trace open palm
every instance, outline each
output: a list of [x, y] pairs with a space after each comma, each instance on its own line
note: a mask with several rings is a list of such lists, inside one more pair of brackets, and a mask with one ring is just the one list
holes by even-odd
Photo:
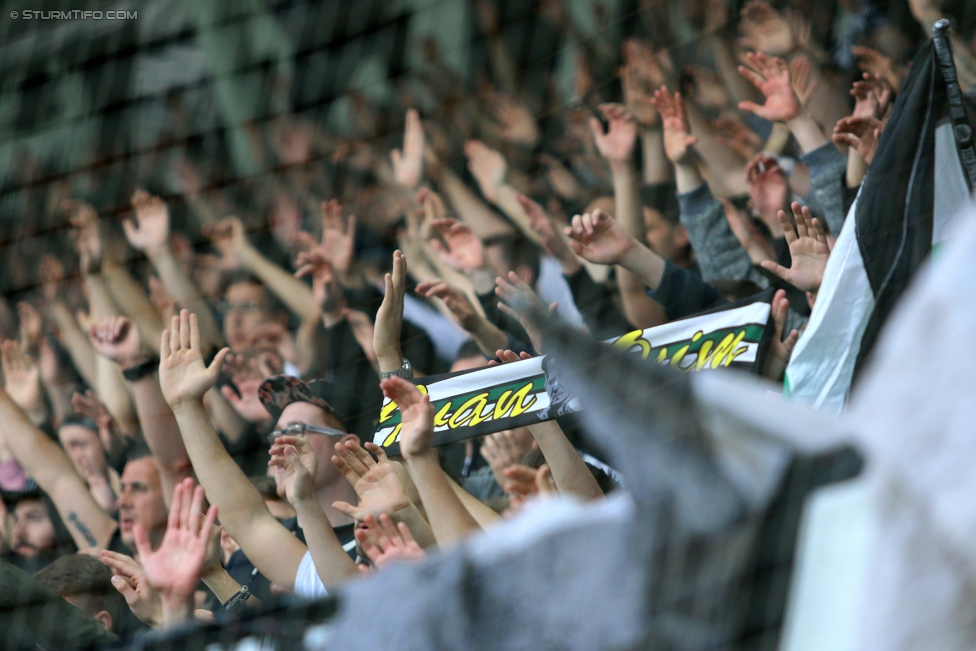
[[167, 206], [160, 198], [150, 195], [143, 190], [136, 190], [131, 199], [131, 204], [136, 213], [137, 224], [128, 219], [122, 222], [127, 240], [135, 248], [143, 251], [164, 246], [168, 243], [169, 229], [169, 215]]
[[796, 225], [795, 231], [785, 212], [780, 210], [779, 214], [792, 259], [792, 266], [788, 269], [772, 261], [766, 260], [761, 263], [763, 267], [802, 290], [816, 293], [819, 289], [830, 252], [825, 233], [818, 220], [812, 217], [809, 208], [801, 206], [795, 202], [791, 205]]
[[196, 315], [183, 310], [179, 317], [173, 317], [170, 328], [162, 334], [159, 374], [160, 387], [167, 402], [172, 407], [191, 400], [199, 400], [216, 383], [219, 373], [229, 349], [221, 349], [209, 366], [204, 365], [201, 350], [199, 328]]
[[392, 462], [383, 454], [377, 453], [378, 460], [374, 460], [358, 443], [351, 441], [336, 444], [337, 455], [332, 458], [332, 462], [352, 485], [359, 498], [359, 503], [356, 507], [344, 502], [334, 502], [333, 507], [359, 521], [363, 520], [368, 513], [378, 518], [382, 513], [393, 513], [409, 506], [410, 501], [403, 487]]
[[782, 59], [769, 57], [761, 53], [746, 53], [746, 58], [753, 69], [742, 66], [738, 67], [740, 74], [753, 83], [765, 96], [765, 103], [761, 106], [749, 101], [744, 101], [739, 104], [739, 108], [753, 113], [758, 116], [773, 122], [785, 122], [795, 118], [801, 113], [801, 104], [794, 91], [789, 67]]
[[175, 488], [165, 535], [158, 549], [152, 550], [146, 530], [140, 525], [136, 525], [134, 532], [136, 545], [142, 564], [150, 583], [164, 598], [179, 599], [190, 599], [200, 578], [207, 557], [210, 537], [217, 514], [217, 506], [210, 506], [205, 518], [202, 512], [204, 496], [203, 488], [195, 485], [194, 481], [188, 478]]

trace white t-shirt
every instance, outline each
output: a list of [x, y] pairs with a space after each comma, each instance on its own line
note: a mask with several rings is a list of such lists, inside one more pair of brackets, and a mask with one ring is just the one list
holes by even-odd
[[320, 579], [311, 555], [310, 551], [307, 550], [301, 561], [295, 577], [294, 588], [294, 592], [298, 595], [308, 599], [314, 599], [323, 597], [328, 595], [328, 591]]

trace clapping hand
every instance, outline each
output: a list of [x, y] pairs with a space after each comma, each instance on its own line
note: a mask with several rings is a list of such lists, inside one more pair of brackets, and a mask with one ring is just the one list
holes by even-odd
[[408, 460], [435, 453], [432, 447], [433, 439], [433, 419], [434, 411], [428, 395], [422, 394], [414, 384], [401, 378], [394, 376], [383, 380], [380, 384], [385, 396], [397, 404], [400, 410], [402, 427], [399, 439], [401, 455]]
[[382, 569], [391, 563], [401, 561], [419, 561], [425, 559], [427, 555], [414, 538], [408, 525], [402, 521], [395, 524], [388, 514], [382, 512], [379, 516], [379, 521], [371, 514], [367, 514], [363, 521], [366, 526], [355, 530], [355, 538], [372, 564], [378, 569]]
[[[358, 521], [362, 521], [368, 516], [378, 517], [381, 513], [395, 513], [410, 506], [411, 501], [408, 490], [416, 491], [402, 467], [387, 457], [385, 450], [368, 441], [363, 447], [354, 441], [346, 441], [335, 444], [336, 455], [332, 457], [331, 461], [353, 487], [359, 498], [359, 504], [355, 506], [343, 501], [333, 502], [333, 508]], [[376, 455], [375, 461], [369, 452]], [[418, 502], [420, 496], [415, 496]]]

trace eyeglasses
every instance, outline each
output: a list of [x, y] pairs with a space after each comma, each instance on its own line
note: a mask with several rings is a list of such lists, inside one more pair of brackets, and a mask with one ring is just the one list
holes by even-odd
[[333, 428], [315, 426], [304, 423], [294, 423], [282, 429], [272, 431], [267, 438], [269, 445], [273, 445], [277, 438], [283, 436], [299, 436], [303, 437], [307, 434], [316, 434], [342, 437], [347, 435], [347, 433]]

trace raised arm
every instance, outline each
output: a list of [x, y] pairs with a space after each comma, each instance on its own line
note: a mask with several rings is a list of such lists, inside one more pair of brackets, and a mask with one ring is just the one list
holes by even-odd
[[[53, 440], [31, 423], [28, 417], [5, 389], [0, 389], [0, 432], [10, 451], [24, 470], [52, 500], [79, 549], [92, 547], [105, 548], [118, 526], [116, 522], [100, 508], [66, 454]], [[2, 360], [5, 379], [9, 387], [11, 383], [39, 382], [37, 369], [32, 360], [23, 355], [13, 341], [2, 343]]]
[[[613, 179], [616, 219], [625, 232], [638, 242], [645, 241], [646, 233], [640, 196], [640, 180], [633, 160], [637, 134], [637, 124], [635, 119], [622, 105], [608, 104], [600, 107], [610, 126], [605, 134], [602, 126], [596, 118], [591, 118], [590, 124], [597, 147], [603, 157], [609, 162]], [[618, 272], [618, 282], [625, 315], [631, 323], [640, 328], [644, 328], [662, 324], [668, 320], [663, 308], [645, 294], [642, 280], [623, 267]]]
[[162, 336], [159, 375], [160, 387], [177, 420], [188, 453], [199, 480], [204, 487], [209, 500], [220, 509], [221, 524], [259, 571], [271, 581], [289, 588], [293, 587], [299, 566], [307, 548], [273, 517], [261, 496], [223, 447], [202, 403], [202, 396], [215, 384], [228, 349], [222, 349], [208, 367], [203, 363], [199, 330], [196, 317], [183, 310]]
[[248, 240], [241, 222], [235, 217], [229, 217], [220, 221], [210, 232], [211, 238], [224, 255], [233, 259], [256, 276], [287, 306], [290, 311], [304, 321], [314, 321], [322, 316], [310, 288], [290, 273], [264, 257]]
[[400, 436], [400, 449], [425, 508], [430, 524], [438, 543], [442, 547], [455, 543], [482, 529], [462, 503], [440, 465], [437, 452], [431, 445], [433, 438], [433, 409], [427, 396], [420, 393], [416, 386], [404, 379], [395, 376], [381, 381], [381, 386], [386, 396], [398, 404], [400, 409], [403, 425]]
[[203, 342], [208, 350], [222, 345], [223, 339], [215, 317], [194, 282], [186, 273], [173, 253], [169, 245], [170, 226], [168, 208], [162, 200], [138, 189], [130, 200], [136, 214], [136, 222], [125, 220], [123, 226], [128, 241], [135, 248], [144, 252], [153, 265], [163, 285], [179, 304], [199, 315]]
[[278, 437], [271, 449], [271, 465], [280, 467], [286, 470], [285, 488], [287, 501], [294, 506], [318, 575], [324, 585], [331, 586], [357, 574], [356, 565], [343, 549], [334, 532], [333, 528], [316, 495], [314, 481], [319, 461], [307, 440], [300, 437]]
[[138, 330], [129, 319], [122, 317], [109, 317], [93, 325], [89, 334], [93, 347], [106, 359], [116, 363], [128, 375], [127, 382], [133, 398], [144, 438], [159, 469], [164, 501], [168, 504], [178, 483], [193, 473], [190, 460], [180, 434], [180, 430], [172, 411], [164, 400], [157, 375], [158, 365], [144, 350]]

